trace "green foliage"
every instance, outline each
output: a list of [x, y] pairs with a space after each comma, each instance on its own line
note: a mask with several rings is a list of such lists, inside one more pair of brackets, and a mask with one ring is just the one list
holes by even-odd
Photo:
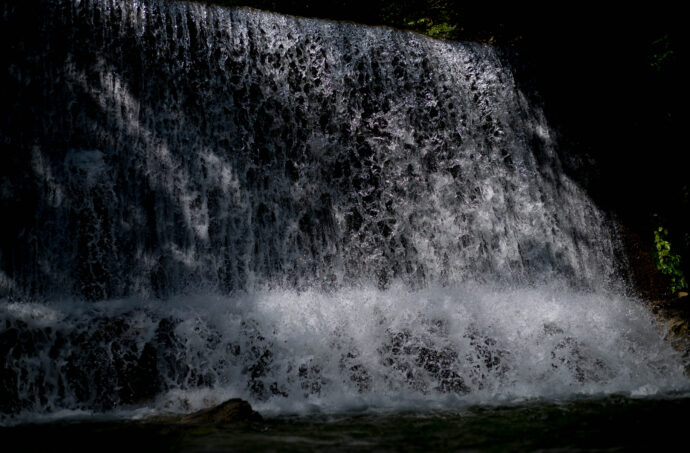
[[671, 40], [668, 34], [665, 34], [664, 36], [652, 42], [652, 50], [650, 66], [656, 71], [661, 71], [674, 61], [675, 55]]
[[436, 37], [451, 38], [456, 30], [456, 26], [443, 22], [444, 23], [437, 24], [427, 29], [427, 33], [429, 36]]
[[674, 293], [682, 289], [688, 288], [682, 268], [681, 256], [671, 251], [671, 244], [668, 238], [669, 234], [668, 230], [661, 225], [654, 230], [654, 244], [655, 246], [654, 257], [657, 268], [665, 275], [669, 278], [669, 290]]
[[426, 25], [427, 23], [431, 23], [432, 22], [429, 18], [423, 17], [422, 18], [416, 19], [410, 19], [408, 18], [405, 22], [407, 26], [412, 27], [422, 27]]
[[406, 18], [404, 21], [405, 27], [416, 30], [435, 38], [452, 38], [456, 30], [457, 26], [444, 21], [445, 22], [435, 23], [430, 17], [423, 17], [419, 18]]

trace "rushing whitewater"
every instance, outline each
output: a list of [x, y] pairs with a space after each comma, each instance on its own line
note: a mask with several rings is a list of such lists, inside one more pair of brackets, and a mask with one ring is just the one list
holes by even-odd
[[2, 186], [3, 232], [0, 239], [0, 333], [0, 412], [32, 414], [70, 410], [105, 411], [147, 407], [156, 410], [187, 410], [230, 396], [242, 396], [265, 410], [339, 410], [362, 407], [412, 407], [619, 392], [648, 394], [685, 387], [682, 365], [654, 327], [650, 315], [634, 301], [612, 295], [624, 288], [617, 242], [605, 216], [563, 170], [550, 128], [538, 108], [519, 90], [509, 66], [494, 47], [470, 43], [443, 42], [400, 31], [193, 4], [158, 1], [61, 0], [5, 3], [0, 8], [9, 56], [2, 82]]

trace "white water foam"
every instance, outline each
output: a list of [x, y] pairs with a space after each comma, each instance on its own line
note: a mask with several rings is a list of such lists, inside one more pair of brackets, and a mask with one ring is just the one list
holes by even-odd
[[[23, 331], [32, 333], [32, 353], [8, 354], [7, 368], [23, 370], [18, 392], [27, 401], [33, 401], [25, 410], [41, 413], [73, 408], [89, 409], [103, 403], [101, 391], [116, 393], [136, 378], [136, 371], [112, 376], [110, 380], [94, 375], [75, 376], [71, 366], [88, 366], [88, 357], [100, 357], [103, 370], [138, 366], [146, 348], [160, 350], [156, 364], [140, 371], [159, 383], [159, 392], [148, 401], [100, 405], [101, 410], [134, 418], [154, 413], [184, 413], [240, 396], [267, 414], [403, 409], [457, 408], [471, 404], [498, 404], [533, 399], [558, 399], [619, 393], [635, 396], [660, 395], [689, 388], [678, 354], [664, 341], [649, 312], [637, 301], [609, 294], [575, 292], [564, 288], [505, 289], [482, 286], [440, 287], [412, 291], [401, 285], [383, 291], [376, 288], [341, 289], [335, 292], [269, 290], [233, 296], [184, 296], [165, 301], [126, 300], [101, 302], [85, 307], [84, 303], [27, 306], [23, 304], [6, 304], [1, 317], [26, 324]], [[79, 393], [83, 386], [95, 386], [86, 402]], [[35, 395], [44, 395], [42, 404]]]

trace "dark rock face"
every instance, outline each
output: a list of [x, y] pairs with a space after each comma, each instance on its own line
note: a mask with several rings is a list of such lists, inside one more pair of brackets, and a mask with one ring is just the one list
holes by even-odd
[[677, 350], [682, 353], [686, 370], [686, 374], [690, 374], [690, 299], [687, 292], [680, 292], [676, 297], [661, 301], [652, 302], [652, 309], [656, 316], [659, 323], [666, 332], [666, 340]]
[[253, 410], [249, 403], [238, 398], [233, 398], [213, 407], [198, 411], [184, 417], [177, 423], [186, 425], [197, 424], [227, 424], [250, 423], [261, 422], [263, 419], [259, 413]]
[[635, 292], [647, 300], [658, 300], [663, 298], [667, 294], [669, 285], [668, 278], [658, 270], [654, 261], [651, 241], [646, 241], [636, 232], [626, 225], [619, 225], [620, 237], [630, 272], [631, 285]]

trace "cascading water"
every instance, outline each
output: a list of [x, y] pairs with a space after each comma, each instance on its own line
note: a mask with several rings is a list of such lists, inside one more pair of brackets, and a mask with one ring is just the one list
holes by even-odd
[[406, 32], [195, 4], [158, 1], [62, 0], [6, 3], [0, 8], [9, 61], [1, 85], [6, 113], [1, 125], [3, 234], [0, 240], [0, 360], [0, 412], [13, 416], [69, 410], [108, 411], [129, 406], [184, 411], [230, 395], [247, 398], [261, 410], [340, 410], [356, 407], [418, 407], [619, 392], [652, 393], [686, 387], [682, 366], [639, 303], [624, 297], [616, 241], [604, 215], [562, 169], [546, 119], [518, 88], [509, 67], [492, 46], [438, 41]]

